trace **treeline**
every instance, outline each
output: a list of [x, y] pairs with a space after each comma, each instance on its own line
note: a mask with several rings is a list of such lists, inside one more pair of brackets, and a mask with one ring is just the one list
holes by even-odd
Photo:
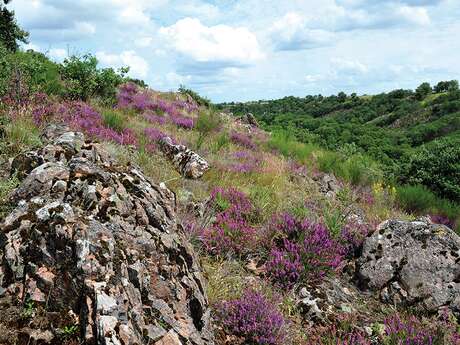
[[286, 97], [282, 99], [242, 103], [225, 103], [217, 106], [221, 109], [226, 109], [237, 115], [252, 112], [267, 130], [288, 130], [301, 142], [318, 144], [330, 150], [341, 151], [344, 146], [351, 147], [379, 163], [387, 179], [393, 183], [406, 184], [422, 184], [442, 197], [460, 201], [460, 93], [458, 80], [440, 82], [432, 87], [429, 83], [423, 83], [415, 90], [397, 90], [372, 96], [341, 93], [326, 97], [319, 95], [300, 97]]

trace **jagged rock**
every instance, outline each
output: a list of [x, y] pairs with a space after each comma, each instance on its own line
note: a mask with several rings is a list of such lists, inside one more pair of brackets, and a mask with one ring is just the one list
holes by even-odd
[[320, 192], [324, 194], [325, 196], [330, 198], [334, 198], [336, 194], [340, 191], [341, 188], [339, 183], [337, 179], [336, 179], [334, 175], [326, 174], [319, 179], [317, 181], [320, 187]]
[[253, 127], [259, 127], [259, 125], [256, 118], [255, 117], [252, 113], [246, 113], [245, 115], [241, 116], [240, 120], [244, 123], [249, 125]]
[[[0, 337], [1, 344], [64, 344], [68, 338], [63, 338], [62, 328], [78, 325], [77, 342], [88, 344], [160, 344], [201, 345], [214, 344], [208, 304], [204, 289], [204, 282], [192, 249], [185, 240], [176, 221], [176, 206], [175, 195], [163, 185], [158, 186], [152, 183], [135, 167], [118, 166], [100, 144], [85, 141], [82, 133], [64, 132], [59, 126], [45, 131], [44, 137], [48, 142], [44, 148], [33, 152], [33, 156], [42, 158], [44, 162], [29, 172], [27, 168], [21, 170], [26, 176], [19, 187], [12, 195], [18, 206], [0, 223], [0, 315], [0, 331], [9, 330], [8, 338]], [[41, 322], [25, 323], [22, 311], [24, 302], [29, 300], [40, 313]], [[57, 155], [48, 155], [49, 152], [64, 152]]]
[[210, 168], [208, 163], [200, 156], [183, 145], [174, 144], [171, 138], [167, 137], [160, 140], [160, 145], [164, 154], [170, 159], [177, 170], [185, 177], [195, 179], [199, 178]]
[[404, 221], [390, 220], [379, 225], [375, 233], [364, 242], [362, 255], [358, 262], [358, 271], [361, 282], [365, 287], [378, 292], [384, 301], [402, 305], [413, 305], [433, 312], [444, 306], [449, 306], [453, 312], [460, 312], [460, 237], [447, 227], [422, 221], [408, 222]]

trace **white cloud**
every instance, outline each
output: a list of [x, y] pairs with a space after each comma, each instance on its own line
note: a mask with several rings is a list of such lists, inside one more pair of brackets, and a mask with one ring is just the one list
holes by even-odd
[[143, 79], [147, 77], [149, 69], [149, 65], [145, 59], [135, 53], [135, 52], [131, 50], [129, 51], [124, 51], [119, 54], [112, 54], [101, 51], [96, 53], [96, 56], [100, 62], [104, 65], [110, 66], [116, 68], [127, 66], [130, 68], [129, 74], [134, 77]]
[[66, 50], [61, 48], [53, 48], [49, 50], [49, 53], [50, 57], [56, 60], [61, 61], [67, 57], [67, 55], [68, 55]]
[[33, 50], [39, 52], [40, 52], [40, 47], [38, 45], [31, 43], [26, 44], [22, 45], [23, 49], [27, 51], [28, 50]]
[[76, 22], [74, 26], [75, 31], [81, 34], [86, 35], [92, 35], [96, 33], [96, 28], [93, 24], [86, 22]]
[[412, 23], [418, 25], [427, 25], [431, 23], [431, 21], [428, 12], [426, 8], [420, 7], [400, 6], [402, 7], [397, 8], [396, 12], [399, 16], [407, 21], [407, 22]]
[[153, 38], [149, 36], [145, 36], [145, 37], [136, 38], [134, 41], [134, 44], [138, 47], [144, 48], [150, 46], [153, 40]]
[[295, 12], [289, 12], [283, 17], [275, 22], [271, 30], [271, 38], [277, 50], [297, 50], [313, 48], [325, 45], [331, 42], [333, 34], [325, 30], [308, 28], [308, 20], [303, 16]]
[[200, 63], [207, 62], [225, 62], [230, 64], [245, 65], [263, 58], [264, 55], [261, 50], [256, 36], [246, 28], [242, 27], [233, 27], [225, 25], [220, 25], [208, 27], [202, 24], [199, 19], [191, 18], [185, 18], [168, 27], [162, 27], [159, 31], [160, 35], [171, 48], [185, 57], [190, 58]]
[[369, 69], [367, 65], [364, 64], [357, 60], [349, 60], [341, 58], [332, 58], [331, 60], [331, 64], [333, 68], [333, 71], [337, 72], [341, 72], [349, 74], [363, 74], [367, 73]]

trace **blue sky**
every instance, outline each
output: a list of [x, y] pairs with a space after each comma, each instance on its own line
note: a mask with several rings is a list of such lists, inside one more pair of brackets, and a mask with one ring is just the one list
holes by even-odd
[[43, 52], [58, 61], [73, 53], [94, 53], [103, 66], [130, 66], [130, 76], [143, 79], [155, 90], [172, 90], [183, 84], [216, 101], [240, 101], [277, 98], [290, 95], [303, 96], [310, 94], [335, 94], [340, 91], [368, 94], [400, 88], [414, 88], [424, 81], [435, 82], [448, 79], [460, 79], [460, 0], [198, 0], [13, 0], [9, 7], [14, 9], [21, 25], [31, 33], [30, 47]]

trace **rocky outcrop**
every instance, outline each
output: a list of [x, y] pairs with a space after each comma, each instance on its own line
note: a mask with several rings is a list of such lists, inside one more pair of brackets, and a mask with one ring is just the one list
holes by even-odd
[[187, 178], [198, 179], [210, 168], [208, 163], [200, 156], [183, 145], [174, 144], [171, 138], [165, 137], [160, 140], [160, 145], [163, 152], [171, 161], [180, 174]]
[[361, 281], [365, 287], [378, 292], [382, 300], [391, 303], [402, 305], [412, 305], [433, 312], [442, 307], [448, 307], [455, 312], [460, 312], [460, 237], [447, 227], [423, 221], [410, 222], [391, 220], [381, 224], [373, 235], [365, 240], [361, 257], [358, 262], [358, 273]]
[[85, 141], [83, 134], [57, 128], [46, 131], [44, 140], [49, 142], [42, 149], [16, 157], [13, 167], [18, 176], [26, 176], [12, 197], [18, 206], [0, 224], [0, 344], [110, 344], [117, 345], [140, 344], [175, 345], [183, 344], [196, 345], [213, 344], [210, 316], [202, 275], [192, 250], [183, 237], [175, 218], [175, 195], [163, 185], [154, 185], [135, 167], [119, 166], [100, 144]]
[[241, 122], [245, 124], [247, 124], [253, 127], [259, 127], [259, 125], [256, 118], [255, 117], [252, 113], [246, 113], [246, 114], [240, 117]]
[[329, 198], [334, 198], [341, 188], [339, 182], [335, 177], [334, 175], [330, 174], [324, 174], [324, 175], [316, 177], [316, 182], [318, 183], [320, 192]]

